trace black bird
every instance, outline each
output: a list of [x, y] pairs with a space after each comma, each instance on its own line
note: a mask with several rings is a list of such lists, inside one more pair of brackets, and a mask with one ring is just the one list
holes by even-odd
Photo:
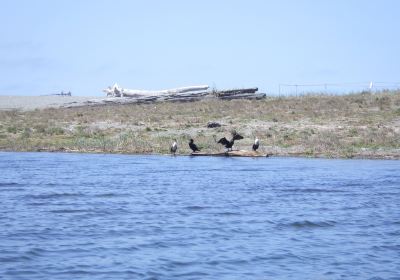
[[217, 143], [221, 144], [227, 148], [227, 149], [232, 151], [232, 148], [234, 144], [234, 141], [237, 140], [243, 139], [244, 138], [240, 135], [236, 133], [234, 133], [232, 138], [229, 142], [226, 138], [226, 137], [221, 138]]
[[170, 152], [175, 155], [178, 147], [175, 138], [174, 141], [170, 148]]
[[196, 143], [195, 145], [193, 139], [190, 139], [189, 144], [190, 149], [194, 152], [199, 151], [201, 150], [197, 147]]
[[259, 147], [259, 139], [257, 138], [256, 137], [254, 143], [252, 147], [253, 151], [257, 151], [257, 150]]

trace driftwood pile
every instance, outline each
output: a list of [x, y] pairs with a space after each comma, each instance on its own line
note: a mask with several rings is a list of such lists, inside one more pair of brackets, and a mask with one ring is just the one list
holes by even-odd
[[[266, 94], [262, 93], [257, 93], [258, 88], [251, 88], [235, 89], [216, 91], [218, 90], [202, 90], [202, 88], [209, 86], [197, 86], [169, 90], [159, 91], [154, 95], [149, 94], [149, 90], [143, 95], [138, 94], [138, 91], [129, 90], [122, 89], [115, 85], [111, 88], [107, 89], [107, 94], [109, 97], [102, 99], [96, 99], [84, 102], [85, 103], [73, 103], [65, 105], [64, 107], [89, 106], [112, 104], [136, 104], [160, 102], [189, 102], [207, 99], [221, 99], [225, 100], [242, 99], [260, 99], [265, 98]], [[124, 95], [117, 95], [116, 92], [124, 92]], [[126, 95], [128, 91], [130, 91], [131, 96]], [[164, 92], [174, 92], [172, 93], [166, 93]], [[188, 91], [189, 88], [193, 90]]]

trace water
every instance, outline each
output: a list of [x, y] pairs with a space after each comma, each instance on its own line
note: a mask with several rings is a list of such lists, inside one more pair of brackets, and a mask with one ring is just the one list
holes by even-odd
[[302, 159], [290, 158], [226, 158], [68, 154], [34, 153], [0, 153], [0, 278], [5, 279], [294, 279], [400, 279], [400, 161]]

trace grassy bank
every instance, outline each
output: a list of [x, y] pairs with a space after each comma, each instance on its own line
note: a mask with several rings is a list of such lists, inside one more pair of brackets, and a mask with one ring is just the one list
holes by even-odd
[[[194, 138], [196, 143], [205, 151], [219, 151], [224, 150], [214, 142], [213, 136], [220, 137], [230, 135], [230, 131], [234, 129], [246, 138], [234, 145], [240, 149], [251, 149], [254, 134], [261, 140], [261, 150], [275, 155], [318, 156], [329, 157], [400, 158], [400, 91], [393, 91], [377, 94], [362, 93], [343, 96], [330, 96], [272, 97], [259, 101], [238, 100], [234, 101], [211, 100], [188, 103], [165, 103], [134, 105], [112, 105], [108, 106], [52, 109], [29, 111], [0, 111], [0, 150], [23, 151], [64, 151], [126, 153], [168, 153], [172, 139], [177, 139], [180, 154], [190, 153], [187, 143], [189, 138]], [[217, 121], [223, 125], [218, 128], [207, 128], [208, 121]]]

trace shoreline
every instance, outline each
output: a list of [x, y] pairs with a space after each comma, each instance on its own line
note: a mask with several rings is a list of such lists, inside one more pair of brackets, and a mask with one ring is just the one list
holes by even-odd
[[[205, 100], [189, 102], [161, 102], [142, 104], [109, 104], [101, 106], [57, 107], [28, 110], [0, 110], [0, 151], [31, 151], [68, 152], [155, 155], [169, 154], [170, 145], [176, 138], [179, 154], [191, 154], [187, 143], [192, 137], [204, 153], [214, 153], [223, 151], [223, 147], [214, 140], [223, 137], [230, 138], [232, 131], [236, 131], [245, 138], [235, 142], [234, 149], [239, 150], [250, 150], [256, 136], [261, 141], [259, 152], [284, 157], [325, 158], [390, 159], [400, 160], [400, 91], [390, 91], [377, 94], [365, 93], [337, 96], [315, 95], [280, 97], [267, 96], [264, 100]], [[27, 102], [36, 98], [41, 102], [42, 97], [32, 97]], [[65, 101], [65, 97], [55, 97]], [[0, 104], [4, 108], [8, 104]]]
[[[126, 152], [122, 151], [118, 152], [111, 152], [98, 150], [86, 151], [79, 150], [57, 149], [48, 149], [42, 148], [38, 150], [9, 150], [0, 148], [0, 153], [54, 153], [77, 154], [93, 154], [116, 155], [122, 155], [145, 156], [169, 156], [173, 157], [188, 156], [194, 156], [191, 154], [178, 154], [178, 153], [174, 155], [169, 153], [142, 153]], [[254, 157], [250, 156], [242, 156], [248, 158], [270, 158], [274, 157], [285, 158], [302, 158], [307, 159], [348, 160], [391, 160], [395, 161], [400, 160], [400, 155], [396, 154], [390, 155], [378, 155], [374, 156], [358, 155], [354, 155], [351, 157], [334, 157], [326, 155], [321, 154], [312, 156], [304, 154], [298, 153], [291, 153], [287, 154], [269, 154], [265, 156], [258, 156]], [[228, 157], [243, 157], [241, 156], [217, 156], [223, 158]], [[217, 157], [212, 155], [203, 155], [200, 157]]]

